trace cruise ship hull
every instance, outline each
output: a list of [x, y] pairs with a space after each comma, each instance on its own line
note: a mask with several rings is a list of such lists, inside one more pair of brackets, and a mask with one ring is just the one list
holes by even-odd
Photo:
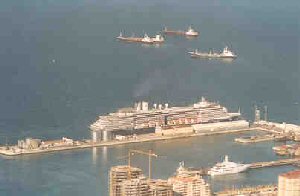
[[[220, 122], [230, 122], [229, 124], [239, 121], [241, 116], [239, 112], [235, 113], [229, 113], [226, 108], [217, 103], [202, 100], [202, 101], [186, 107], [168, 107], [167, 102], [163, 108], [162, 104], [153, 104], [154, 108], [149, 108], [147, 102], [139, 102], [132, 108], [122, 108], [116, 112], [101, 116], [90, 126], [94, 140], [108, 140], [113, 139], [115, 135], [141, 134], [145, 132], [141, 130], [153, 130], [152, 128], [160, 127], [189, 125], [200, 124], [208, 124]], [[204, 127], [199, 127], [200, 131]]]

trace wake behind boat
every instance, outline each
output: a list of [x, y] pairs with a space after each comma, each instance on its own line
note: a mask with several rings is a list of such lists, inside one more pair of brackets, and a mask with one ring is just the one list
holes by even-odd
[[233, 174], [242, 172], [247, 170], [250, 166], [250, 164], [244, 164], [232, 162], [230, 162], [228, 157], [226, 154], [224, 161], [219, 163], [218, 163], [208, 171], [208, 174], [211, 176], [223, 175], [228, 174]]
[[233, 53], [233, 52], [229, 50], [227, 46], [226, 46], [221, 53], [216, 53], [211, 50], [207, 53], [203, 52], [199, 52], [196, 48], [196, 50], [192, 52], [189, 52], [187, 53], [191, 55], [191, 57], [196, 58], [228, 58], [233, 59], [237, 58], [237, 55]]

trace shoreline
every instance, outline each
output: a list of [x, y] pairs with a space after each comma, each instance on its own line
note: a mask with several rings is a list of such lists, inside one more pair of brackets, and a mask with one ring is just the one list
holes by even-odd
[[[98, 147], [113, 146], [140, 143], [158, 141], [176, 139], [187, 138], [192, 137], [207, 136], [225, 134], [236, 133], [250, 131], [259, 131], [263, 130], [255, 127], [251, 128], [252, 127], [245, 129], [231, 130], [219, 131], [202, 133], [184, 134], [161, 136], [153, 134], [149, 134], [139, 135], [137, 139], [120, 140], [116, 140], [104, 142], [94, 143], [93, 142], [87, 143], [83, 143], [78, 145], [54, 147], [49, 149], [22, 150], [21, 152], [14, 152], [11, 150], [7, 150], [6, 151], [5, 146], [1, 146], [0, 149], [0, 155], [5, 156], [9, 156], [9, 157], [25, 155], [38, 154], [65, 151], [69, 150], [73, 150]], [[12, 147], [14, 146], [9, 146]]]

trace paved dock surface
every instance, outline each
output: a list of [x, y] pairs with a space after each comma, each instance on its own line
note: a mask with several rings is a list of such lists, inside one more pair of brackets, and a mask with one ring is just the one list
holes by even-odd
[[277, 185], [259, 185], [261, 186], [251, 187], [245, 187], [237, 189], [231, 189], [218, 192], [217, 192], [213, 195], [219, 196], [223, 196], [246, 195], [244, 196], [249, 195], [271, 196], [277, 196]]
[[267, 167], [279, 166], [295, 164], [295, 163], [299, 163], [300, 162], [300, 158], [294, 158], [292, 159], [282, 159], [274, 161], [264, 162], [260, 162], [252, 163], [250, 167], [252, 169]]
[[6, 146], [0, 146], [0, 154], [8, 156], [14, 156], [28, 154], [38, 154], [52, 152], [81, 149], [87, 148], [98, 147], [107, 146], [122, 145], [134, 143], [150, 142], [154, 141], [165, 140], [176, 139], [192, 137], [204, 136], [220, 134], [233, 133], [256, 130], [254, 129], [248, 128], [250, 129], [233, 130], [225, 131], [217, 131], [201, 133], [184, 134], [180, 134], [164, 136], [155, 134], [147, 134], [139, 135], [135, 138], [133, 138], [122, 140], [118, 140], [95, 142], [90, 141], [88, 142], [80, 142], [79, 140], [79, 144], [75, 145], [55, 146], [49, 148], [43, 149], [38, 148], [36, 149], [30, 149], [26, 150], [22, 149], [20, 151], [16, 150], [12, 150], [17, 146], [10, 146], [8, 151]]

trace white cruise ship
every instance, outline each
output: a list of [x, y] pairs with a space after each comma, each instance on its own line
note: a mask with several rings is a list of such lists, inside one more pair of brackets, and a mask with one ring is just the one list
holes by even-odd
[[232, 162], [230, 162], [227, 155], [226, 154], [224, 161], [220, 163], [218, 163], [208, 171], [208, 174], [212, 176], [220, 175], [231, 174], [239, 173], [247, 170], [250, 166], [250, 164], [244, 164]]
[[[97, 120], [90, 125], [92, 137], [94, 141], [103, 141], [115, 139], [116, 135], [129, 135], [138, 134], [155, 133], [156, 127], [180, 126], [189, 125], [202, 124], [207, 126], [213, 123], [223, 123], [227, 122], [230, 124], [236, 122], [241, 122], [242, 118], [240, 112], [229, 112], [227, 108], [216, 102], [211, 102], [203, 98], [198, 102], [187, 106], [175, 107], [169, 107], [169, 103], [161, 104], [154, 103], [153, 107], [149, 107], [149, 103], [144, 101], [135, 103], [134, 107], [122, 108], [114, 112], [104, 115], [99, 116]], [[215, 130], [219, 129], [221, 125], [214, 124]], [[197, 127], [196, 130], [203, 131], [204, 127]], [[244, 128], [248, 128], [248, 123], [244, 124]]]

